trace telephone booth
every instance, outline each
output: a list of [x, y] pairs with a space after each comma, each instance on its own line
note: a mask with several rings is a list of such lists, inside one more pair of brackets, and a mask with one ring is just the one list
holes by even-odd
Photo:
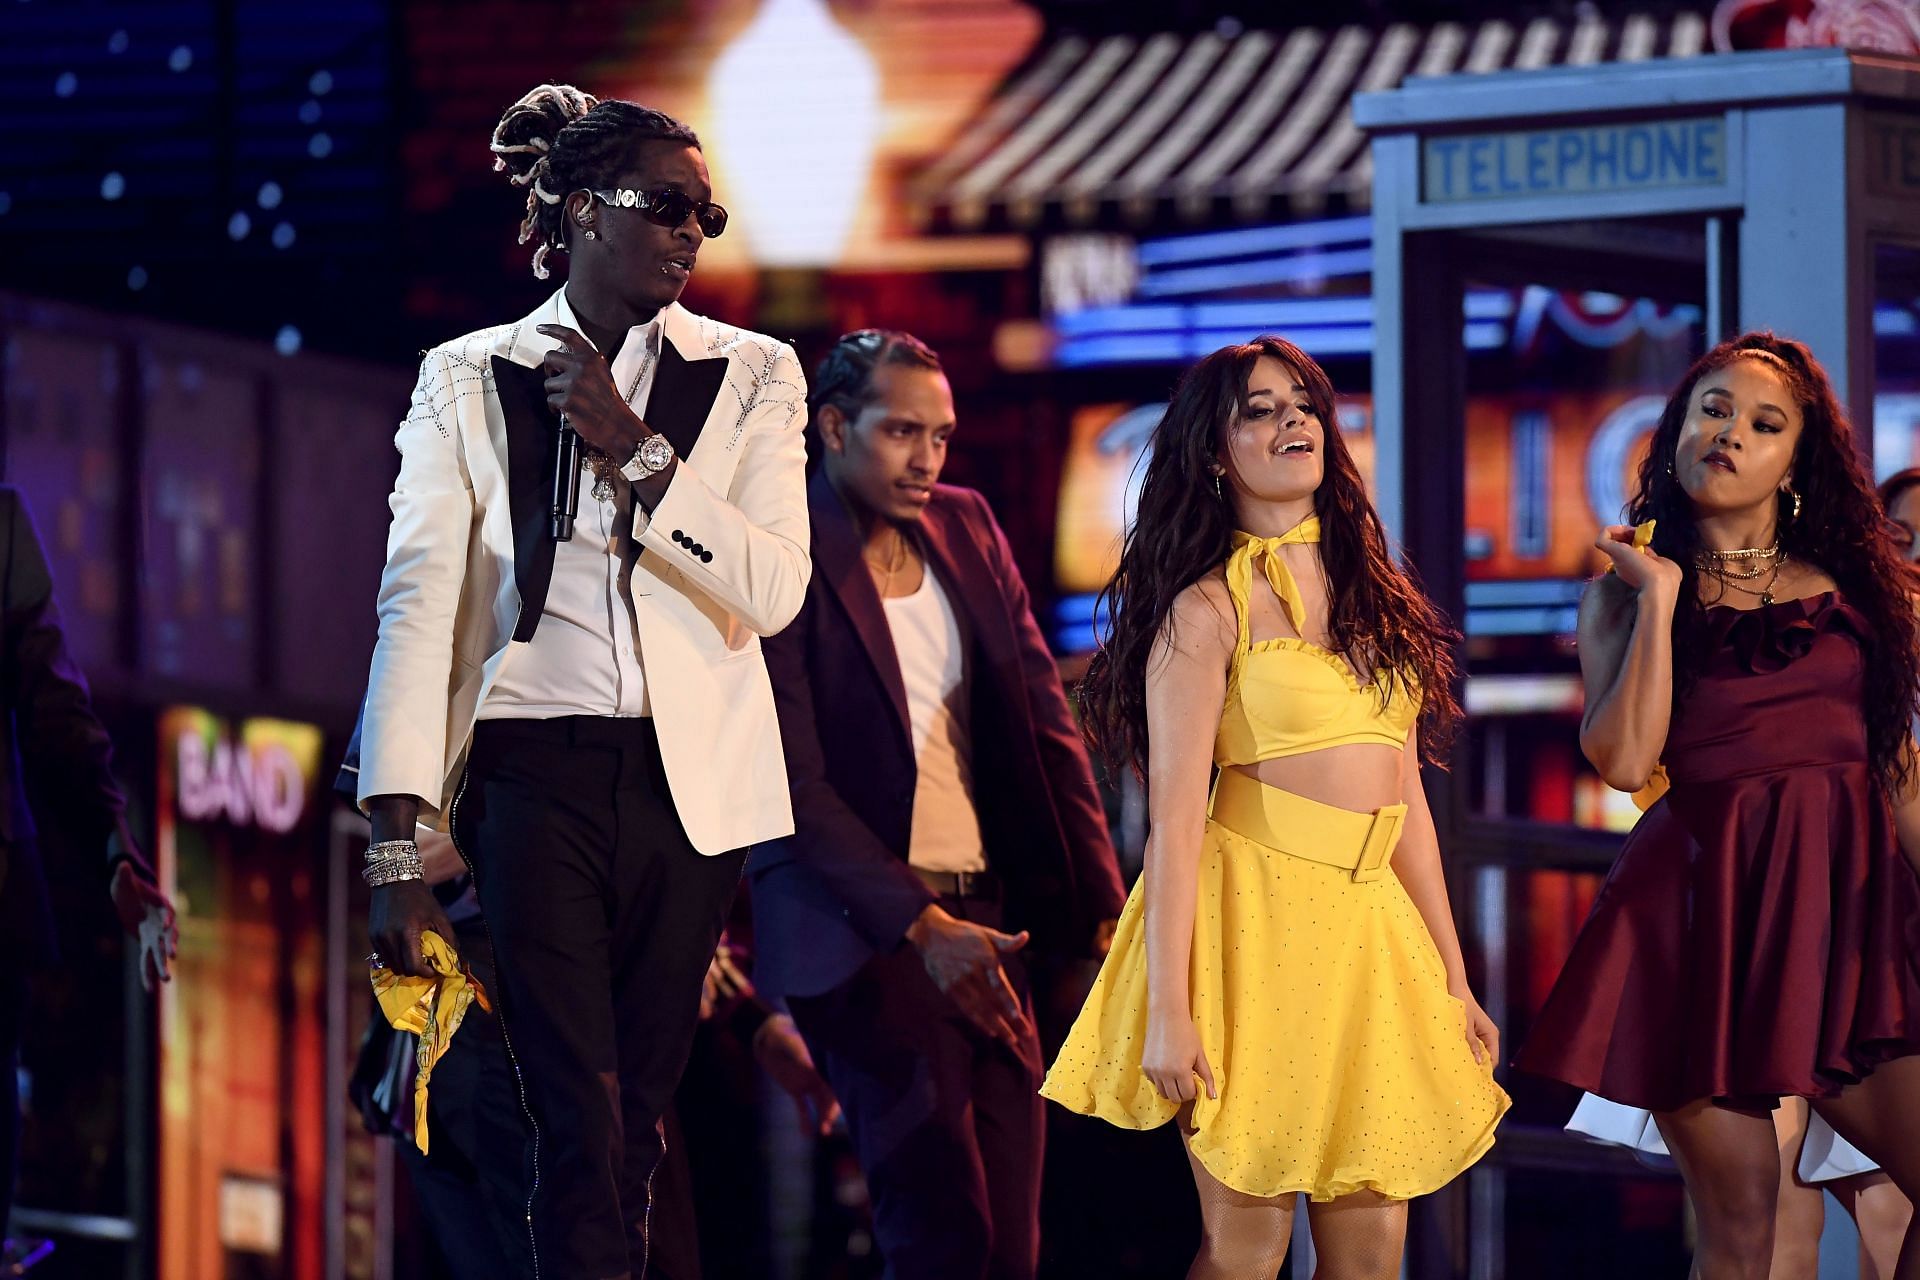
[[[1608, 790], [1577, 750], [1581, 692], [1571, 636], [1598, 526], [1617, 522], [1667, 392], [1708, 344], [1762, 326], [1805, 340], [1828, 368], [1878, 475], [1913, 465], [1920, 417], [1920, 61], [1837, 50], [1792, 50], [1419, 79], [1354, 99], [1354, 121], [1371, 135], [1373, 165], [1375, 486], [1379, 508], [1437, 600], [1466, 625], [1466, 720], [1449, 770], [1429, 783], [1476, 991], [1504, 1033], [1503, 1053], [1522, 1042], [1625, 831], [1637, 814], [1628, 798]], [[1491, 1156], [1415, 1218], [1410, 1274], [1501, 1278], [1564, 1273], [1569, 1256], [1588, 1256], [1594, 1276], [1682, 1270], [1678, 1181], [1671, 1174], [1562, 1131], [1575, 1095], [1550, 1083], [1506, 1073], [1517, 1104]], [[1506, 357], [1466, 359], [1478, 325], [1504, 336]]]

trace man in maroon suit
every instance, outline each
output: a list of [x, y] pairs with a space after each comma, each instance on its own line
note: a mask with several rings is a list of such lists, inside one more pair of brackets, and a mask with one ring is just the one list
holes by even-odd
[[890, 1277], [1023, 1280], [1035, 1274], [1043, 1128], [1037, 1091], [1043, 1069], [1022, 950], [1029, 944], [1093, 955], [1107, 942], [1124, 897], [1090, 764], [1006, 541], [979, 493], [937, 483], [955, 425], [952, 394], [935, 353], [906, 333], [866, 330], [843, 337], [815, 375], [809, 404], [821, 466], [809, 485], [814, 573], [799, 617], [763, 644], [775, 694], [795, 813], [795, 835], [756, 847], [750, 862], [756, 922], [755, 981], [765, 995], [783, 997], [844, 1109], [872, 1196], [878, 1242]]

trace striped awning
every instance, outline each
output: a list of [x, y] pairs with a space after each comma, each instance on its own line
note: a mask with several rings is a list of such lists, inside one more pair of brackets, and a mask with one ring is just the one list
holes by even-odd
[[912, 205], [923, 222], [948, 229], [1233, 221], [1367, 206], [1372, 174], [1367, 140], [1351, 121], [1352, 94], [1393, 88], [1409, 77], [1691, 56], [1707, 50], [1708, 24], [1700, 13], [1664, 13], [1434, 25], [1275, 30], [1218, 29], [1198, 35], [1063, 35], [1045, 46], [1007, 80], [947, 152], [911, 184]]

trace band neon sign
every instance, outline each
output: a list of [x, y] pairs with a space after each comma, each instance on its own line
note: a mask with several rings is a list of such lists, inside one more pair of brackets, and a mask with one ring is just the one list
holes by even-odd
[[176, 741], [178, 772], [178, 809], [182, 818], [193, 821], [221, 818], [238, 826], [254, 826], [281, 835], [294, 829], [305, 810], [308, 787], [306, 775], [290, 747], [277, 742], [237, 743], [222, 735], [210, 740], [195, 728], [180, 733]]

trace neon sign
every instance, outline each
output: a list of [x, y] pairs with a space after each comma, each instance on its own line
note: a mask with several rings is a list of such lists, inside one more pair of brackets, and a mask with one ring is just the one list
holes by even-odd
[[222, 820], [239, 827], [253, 826], [275, 834], [284, 834], [296, 828], [309, 802], [311, 769], [303, 764], [294, 744], [281, 740], [279, 735], [250, 732], [259, 721], [246, 722], [238, 741], [228, 735], [223, 724], [185, 724], [174, 733], [172, 747], [175, 755], [178, 815], [189, 821]]

